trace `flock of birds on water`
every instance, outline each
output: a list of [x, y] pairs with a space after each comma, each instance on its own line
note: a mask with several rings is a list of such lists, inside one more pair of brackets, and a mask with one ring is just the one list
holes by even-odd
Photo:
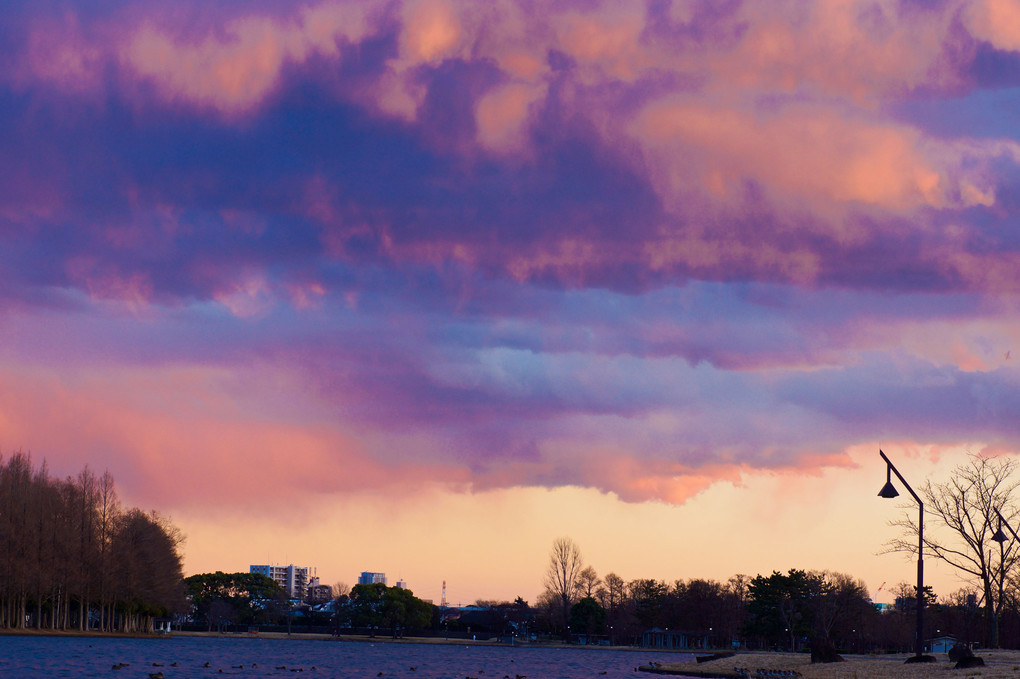
[[[300, 667], [288, 667], [284, 665], [275, 666], [275, 670], [297, 672], [304, 672], [306, 668]], [[165, 675], [162, 671], [148, 672], [149, 679], [165, 679]], [[112, 664], [112, 670], [120, 670], [129, 667], [131, 663], [123, 662]], [[242, 664], [237, 665], [231, 665], [231, 669], [243, 669], [246, 667]], [[514, 679], [527, 679], [527, 675], [515, 674]], [[254, 662], [247, 666], [251, 669], [258, 669], [258, 664]], [[205, 662], [200, 668], [211, 668], [211, 662]], [[151, 667], [164, 667], [161, 663], [153, 662]], [[177, 662], [173, 662], [168, 665], [173, 668], [180, 666]], [[417, 671], [417, 666], [409, 666], [409, 671]], [[379, 671], [376, 677], [385, 677], [384, 672]], [[310, 666], [309, 671], [317, 671], [317, 666]], [[479, 677], [465, 676], [464, 679], [479, 679]], [[503, 679], [511, 679], [511, 675], [503, 675]], [[607, 674], [606, 670], [598, 673], [602, 675]], [[223, 669], [219, 667], [218, 672], [223, 673]], [[480, 674], [485, 674], [484, 670], [480, 670]]]
[[[734, 672], [746, 679], [798, 679], [802, 676], [799, 672], [792, 670], [764, 669], [760, 668], [754, 670], [747, 668], [735, 667]], [[281, 671], [302, 672], [306, 670], [302, 667], [287, 667], [283, 664], [274, 668]], [[148, 673], [149, 679], [165, 679], [165, 675], [161, 670]], [[654, 670], [662, 668], [662, 664], [651, 660], [646, 667]], [[113, 664], [112, 670], [120, 670], [130, 666], [127, 662]], [[517, 674], [513, 679], [527, 679], [527, 675]], [[231, 665], [231, 669], [244, 669], [245, 665]], [[206, 662], [200, 667], [205, 668], [211, 668], [211, 662]], [[258, 663], [252, 663], [249, 668], [258, 669]], [[163, 667], [160, 663], [153, 662], [152, 667]], [[169, 667], [178, 667], [178, 662], [171, 662]], [[417, 671], [417, 666], [409, 666], [409, 671]], [[384, 672], [379, 671], [376, 677], [385, 677]], [[317, 671], [316, 666], [310, 666], [309, 671]], [[480, 679], [469, 675], [463, 679]], [[502, 679], [511, 679], [511, 675], [507, 674]], [[599, 675], [606, 675], [607, 671], [601, 671]], [[218, 672], [223, 674], [223, 669], [219, 667]], [[484, 674], [484, 669], [479, 673]], [[634, 670], [639, 671], [635, 666]]]
[[[764, 669], [760, 668], [754, 669], [735, 667], [734, 672], [744, 679], [799, 679], [802, 675], [794, 670]], [[305, 672], [305, 667], [288, 667], [284, 665], [279, 665], [274, 668], [280, 671]], [[163, 671], [148, 672], [149, 679], [166, 679]], [[112, 670], [120, 670], [130, 666], [126, 661], [112, 665]], [[652, 670], [661, 669], [663, 664], [652, 661], [646, 666]], [[245, 669], [244, 664], [231, 665], [231, 669]], [[513, 679], [527, 679], [526, 675], [516, 674]], [[200, 667], [205, 668], [211, 668], [211, 662], [206, 662]], [[248, 668], [257, 670], [258, 664], [253, 662]], [[152, 667], [163, 667], [161, 663], [153, 662]], [[379, 671], [376, 677], [385, 677], [384, 671]], [[407, 669], [413, 672], [417, 670], [417, 666], [411, 666]], [[169, 667], [178, 667], [178, 662], [171, 662]], [[480, 678], [467, 675], [463, 679], [478, 679]], [[309, 671], [317, 671], [316, 666], [310, 666]], [[502, 679], [511, 679], [511, 675], [505, 674]], [[601, 671], [599, 675], [606, 675], [607, 671]], [[218, 672], [223, 674], [223, 669], [219, 667]], [[479, 672], [484, 675], [484, 669]], [[638, 671], [637, 666], [633, 670]]]
[[743, 677], [749, 678], [753, 677], [757, 679], [762, 678], [766, 679], [773, 678], [798, 678], [802, 676], [799, 672], [794, 670], [762, 669], [760, 668], [753, 670], [746, 668], [734, 668], [734, 671]]
[[[802, 677], [801, 673], [795, 670], [765, 669], [762, 668], [752, 669], [740, 667], [735, 667], [734, 672], [741, 677], [745, 679], [798, 679]], [[646, 666], [653, 670], [660, 669], [664, 666], [660, 663], [652, 661]]]

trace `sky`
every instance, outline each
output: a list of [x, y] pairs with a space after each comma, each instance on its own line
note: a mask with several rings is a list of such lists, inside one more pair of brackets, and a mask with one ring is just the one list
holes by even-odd
[[[669, 580], [810, 568], [849, 571], [872, 589], [915, 578], [912, 557], [881, 553], [902, 506], [876, 497], [885, 477], [880, 447], [913, 485], [942, 480], [970, 454], [1015, 455], [1020, 441], [1020, 1], [491, 0], [271, 1], [7, 0], [0, 28], [0, 454], [25, 450], [57, 476], [109, 469], [124, 502], [169, 515], [185, 534], [185, 574], [271, 563], [312, 565], [324, 582], [353, 582], [364, 569], [404, 578], [417, 595], [438, 601], [445, 579], [450, 602], [538, 597], [553, 539], [570, 536], [600, 574]], [[929, 580], [942, 595], [963, 585], [955, 573], [929, 564]]]

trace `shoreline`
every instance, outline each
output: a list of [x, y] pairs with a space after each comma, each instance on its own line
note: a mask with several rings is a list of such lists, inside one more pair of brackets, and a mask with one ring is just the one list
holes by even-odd
[[517, 642], [513, 644], [492, 640], [448, 639], [444, 638], [407, 636], [398, 638], [387, 636], [372, 637], [357, 635], [346, 636], [317, 633], [260, 632], [255, 634], [240, 632], [178, 631], [167, 634], [124, 634], [115, 632], [43, 630], [31, 629], [0, 629], [0, 636], [29, 636], [78, 638], [169, 639], [180, 638], [261, 639], [277, 641], [300, 640], [351, 643], [369, 643], [482, 646], [545, 649], [576, 649], [588, 651], [614, 651], [670, 653], [697, 655], [708, 654], [712, 651], [650, 649], [634, 646], [606, 646], [571, 644], [559, 642]]

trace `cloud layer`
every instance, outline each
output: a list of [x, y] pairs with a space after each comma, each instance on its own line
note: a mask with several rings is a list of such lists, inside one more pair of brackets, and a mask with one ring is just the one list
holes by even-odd
[[884, 441], [1015, 452], [1018, 448], [1020, 316], [1020, 130], [1012, 120], [1020, 84], [1020, 1], [631, 2], [469, 1], [325, 2], [301, 3], [14, 3], [0, 35], [0, 447], [27, 447], [69, 468], [98, 457], [152, 498], [190, 506], [251, 499], [267, 489], [291, 497], [363, 490], [394, 492], [424, 483], [455, 490], [583, 486], [638, 501], [682, 502], [718, 482], [738, 483], [751, 473], [851, 465], [850, 447]]

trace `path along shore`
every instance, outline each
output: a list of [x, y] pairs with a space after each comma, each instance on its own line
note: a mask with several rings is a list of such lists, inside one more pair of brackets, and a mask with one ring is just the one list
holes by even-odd
[[740, 652], [731, 657], [700, 663], [695, 661], [660, 664], [654, 667], [642, 666], [643, 670], [663, 674], [722, 679], [741, 677], [736, 668], [747, 669], [753, 678], [758, 669], [776, 671], [777, 676], [783, 672], [795, 672], [805, 679], [955, 679], [1020, 679], [1020, 651], [983, 649], [974, 652], [986, 662], [985, 666], [966, 669], [955, 669], [945, 654], [936, 655], [936, 663], [916, 664], [904, 664], [905, 659], [911, 654], [879, 655], [844, 655], [845, 662], [825, 664], [811, 664], [809, 654]]

